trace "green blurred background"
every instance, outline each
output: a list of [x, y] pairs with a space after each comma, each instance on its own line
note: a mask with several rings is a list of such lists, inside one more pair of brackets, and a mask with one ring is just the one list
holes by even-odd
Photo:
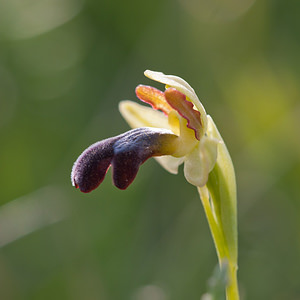
[[170, 175], [153, 160], [146, 161], [134, 182], [126, 191], [120, 191], [112, 185], [109, 173], [101, 187], [89, 194], [83, 194], [71, 187], [70, 172], [74, 161], [84, 148], [95, 141], [124, 132], [129, 128], [118, 112], [118, 101], [125, 99], [136, 99], [134, 89], [139, 83], [151, 84], [142, 71], [150, 69], [181, 76], [193, 86], [208, 112], [212, 115], [226, 142], [235, 164], [238, 187], [239, 233], [239, 283], [243, 299], [300, 299], [300, 101], [300, 34], [299, 1], [261, 0], [154, 0], [150, 1], [70, 0], [0, 0], [0, 256], [0, 299], [19, 299], [196, 300], [207, 290], [207, 281], [218, 261], [196, 189], [185, 181], [181, 170], [178, 176]]

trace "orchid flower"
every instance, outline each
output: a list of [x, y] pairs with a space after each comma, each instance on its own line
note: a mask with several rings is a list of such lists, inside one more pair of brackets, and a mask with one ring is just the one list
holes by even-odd
[[74, 164], [71, 176], [72, 184], [83, 192], [89, 192], [96, 188], [103, 181], [108, 169], [112, 166], [113, 182], [117, 188], [126, 189], [132, 182], [136, 176], [139, 168], [148, 158], [153, 157], [170, 173], [177, 174], [179, 165], [184, 164], [184, 174], [187, 181], [197, 187], [208, 221], [215, 245], [219, 261], [221, 267], [228, 264], [228, 276], [229, 282], [226, 289], [227, 299], [232, 300], [239, 299], [236, 275], [237, 267], [237, 224], [235, 175], [231, 159], [224, 142], [212, 119], [206, 112], [192, 87], [180, 77], [147, 70], [144, 75], [167, 86], [164, 92], [150, 86], [140, 85], [136, 88], [136, 95], [142, 101], [151, 105], [153, 107], [147, 107], [131, 101], [122, 101], [119, 106], [121, 114], [133, 129], [123, 134], [100, 141], [87, 148], [78, 158]]

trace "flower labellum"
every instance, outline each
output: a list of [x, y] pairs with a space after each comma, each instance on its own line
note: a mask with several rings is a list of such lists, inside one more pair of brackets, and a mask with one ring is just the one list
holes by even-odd
[[110, 166], [112, 166], [113, 172], [113, 181], [116, 187], [122, 189], [126, 189], [135, 178], [141, 164], [151, 157], [161, 155], [171, 155], [175, 150], [175, 145], [177, 137], [170, 131], [162, 129], [157, 129], [144, 127], [142, 128], [134, 129], [118, 136], [109, 138], [96, 143], [87, 148], [79, 157], [74, 164], [71, 176], [72, 182], [75, 187], [86, 193], [91, 191], [98, 187], [103, 180]]

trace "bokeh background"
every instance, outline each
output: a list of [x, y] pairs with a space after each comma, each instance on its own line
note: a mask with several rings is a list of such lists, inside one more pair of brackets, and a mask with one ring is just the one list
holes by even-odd
[[185, 181], [181, 170], [178, 176], [169, 174], [153, 160], [146, 161], [134, 182], [126, 191], [120, 191], [112, 185], [109, 172], [101, 187], [89, 194], [83, 194], [71, 186], [70, 173], [73, 162], [85, 147], [98, 140], [124, 132], [129, 128], [118, 112], [118, 101], [125, 99], [136, 99], [134, 89], [139, 83], [151, 84], [142, 71], [150, 69], [181, 76], [193, 86], [207, 110], [213, 117], [227, 144], [235, 164], [238, 188], [239, 234], [239, 282], [243, 299], [300, 299], [300, 101], [300, 34], [299, 1], [261, 0], [154, 0], [150, 1], [70, 0], [0, 0], [0, 268], [0, 299], [37, 299], [166, 300], [199, 299], [207, 289], [207, 281], [217, 263], [214, 247], [196, 189]]

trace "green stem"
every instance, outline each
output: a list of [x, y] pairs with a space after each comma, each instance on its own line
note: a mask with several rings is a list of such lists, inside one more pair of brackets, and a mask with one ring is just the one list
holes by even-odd
[[223, 230], [222, 225], [218, 217], [215, 215], [211, 205], [209, 197], [209, 193], [206, 186], [202, 188], [198, 187], [198, 191], [201, 199], [208, 222], [213, 239], [215, 246], [219, 262], [220, 268], [225, 261], [229, 262], [228, 263], [228, 276], [229, 282], [226, 288], [226, 300], [239, 300], [239, 296], [237, 278], [236, 274], [237, 270], [236, 262], [233, 262], [230, 258], [227, 244], [225, 239]]
[[208, 222], [213, 239], [217, 253], [218, 258], [220, 263], [224, 258], [228, 256], [226, 252], [226, 250], [224, 246], [225, 244], [224, 237], [223, 233], [222, 233], [213, 213], [209, 199], [209, 196], [208, 191], [206, 187], [200, 188], [198, 186], [198, 191], [200, 195], [200, 198], [202, 202], [204, 209]]
[[226, 288], [226, 295], [228, 300], [239, 300], [239, 294], [237, 278], [237, 266], [232, 264], [233, 263], [229, 263], [229, 271], [228, 269], [229, 275], [229, 283]]

